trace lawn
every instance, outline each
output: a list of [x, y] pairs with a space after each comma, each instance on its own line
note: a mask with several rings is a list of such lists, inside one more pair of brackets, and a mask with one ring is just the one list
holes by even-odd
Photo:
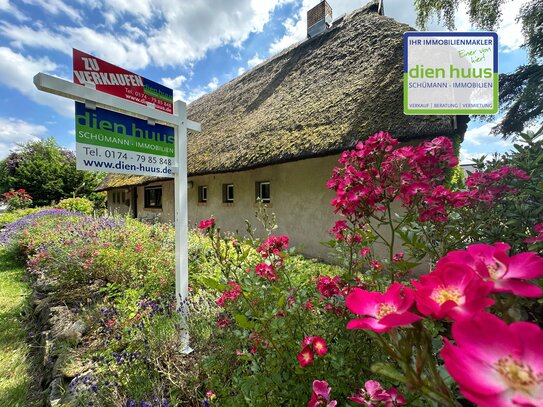
[[32, 377], [29, 373], [30, 365], [29, 346], [26, 341], [27, 335], [23, 325], [24, 314], [28, 308], [28, 302], [31, 291], [29, 286], [24, 280], [24, 269], [4, 250], [0, 248], [0, 405], [13, 407], [20, 406], [35, 406], [39, 405], [36, 401], [31, 400]]

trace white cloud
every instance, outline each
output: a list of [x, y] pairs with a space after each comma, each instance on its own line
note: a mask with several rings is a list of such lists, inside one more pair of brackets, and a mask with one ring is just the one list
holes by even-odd
[[524, 38], [520, 29], [520, 25], [516, 20], [520, 10], [523, 5], [529, 1], [527, 0], [516, 0], [510, 3], [506, 2], [502, 7], [503, 15], [500, 27], [497, 31], [499, 38], [499, 44], [504, 52], [511, 52], [521, 47], [524, 42]]
[[209, 90], [205, 88], [201, 87], [197, 87], [186, 94], [183, 99], [187, 104], [192, 102], [192, 101], [196, 100], [210, 92], [209, 91]]
[[472, 164], [474, 159], [478, 159], [487, 154], [483, 153], [472, 153], [468, 151], [468, 150], [464, 148], [460, 148], [460, 164]]
[[24, 3], [31, 4], [42, 8], [46, 12], [54, 15], [63, 14], [71, 18], [76, 21], [80, 21], [81, 17], [78, 11], [72, 7], [66, 4], [61, 0], [23, 0]]
[[[270, 54], [275, 54], [295, 43], [305, 39], [307, 36], [307, 12], [319, 2], [312, 0], [303, 0], [301, 3], [297, 13], [283, 22], [286, 31], [285, 35], [272, 43], [269, 49]], [[365, 3], [358, 0], [330, 0], [329, 3], [333, 10], [333, 18], [335, 19], [344, 14], [349, 13], [358, 8], [362, 7]], [[410, 4], [406, 0], [401, 0], [401, 4]]]
[[174, 100], [183, 100], [183, 92], [181, 89], [181, 85], [185, 82], [187, 78], [183, 75], [179, 75], [178, 77], [172, 78], [166, 77], [161, 79], [161, 83], [165, 86], [169, 88], [173, 89], [173, 94]]
[[239, 77], [241, 75], [246, 71], [244, 67], [239, 67], [237, 73]]
[[247, 63], [249, 68], [251, 68], [259, 64], [265, 60], [261, 58], [260, 58], [258, 53], [256, 53]]
[[0, 75], [0, 82], [7, 87], [19, 92], [37, 103], [50, 107], [59, 113], [68, 117], [73, 116], [74, 104], [70, 100], [57, 96], [39, 91], [33, 84], [33, 76], [39, 72], [46, 72], [53, 73], [58, 66], [47, 58], [34, 59], [15, 52], [6, 47], [0, 47], [0, 71], [3, 75]]
[[219, 85], [219, 81], [217, 77], [213, 77], [211, 81], [208, 83], [207, 88], [211, 91], [213, 91], [217, 89]]
[[33, 140], [37, 140], [41, 136], [46, 135], [47, 129], [44, 125], [33, 124], [22, 120], [11, 118], [0, 117], [0, 160], [6, 157], [12, 149], [16, 148], [17, 144], [21, 143], [26, 143]]
[[162, 84], [173, 89], [174, 88], [178, 88], [185, 82], [187, 78], [182, 75], [176, 76], [178, 77], [172, 78], [166, 77], [161, 79]]
[[145, 32], [139, 28], [135, 26], [128, 23], [124, 23], [121, 27], [126, 31], [131, 38], [135, 39], [140, 38], [144, 38], [145, 36]]
[[135, 1], [131, 0], [104, 0], [104, 6], [109, 9], [114, 13], [118, 15], [126, 14], [130, 14], [134, 16], [146, 19], [152, 17], [152, 0], [139, 0]]
[[140, 44], [128, 36], [111, 33], [97, 32], [87, 27], [60, 27], [57, 33], [41, 28], [35, 29], [28, 26], [17, 26], [5, 23], [0, 26], [0, 33], [12, 40], [11, 45], [18, 48], [24, 48], [28, 47], [57, 50], [68, 55], [72, 54], [72, 48], [80, 49], [95, 55], [108, 61], [131, 69], [144, 68], [149, 62], [149, 56], [144, 44]]
[[[293, 44], [306, 38], [307, 34], [306, 26], [307, 22], [306, 14], [302, 12], [303, 6], [302, 8], [295, 18], [296, 19], [290, 18], [286, 19], [283, 25], [285, 27], [286, 33], [284, 36], [278, 39], [271, 44], [269, 50], [270, 54], [275, 54], [279, 52]], [[306, 2], [304, 0], [304, 5]]]
[[492, 128], [498, 123], [492, 122], [490, 123], [486, 123], [476, 128], [471, 128], [466, 131], [464, 139], [464, 143], [469, 143], [478, 146], [487, 146], [490, 144], [503, 148], [508, 147], [512, 144], [509, 141], [502, 139], [500, 135], [496, 135], [491, 133]]
[[472, 162], [473, 158], [479, 158], [484, 155], [490, 157], [495, 153], [501, 154], [512, 149], [514, 141], [513, 139], [505, 140], [499, 135], [492, 134], [491, 130], [499, 121], [486, 123], [479, 126], [470, 128], [466, 131], [460, 151], [460, 160], [462, 164]]
[[[268, 21], [273, 10], [278, 6], [295, 0], [233, 0], [226, 2], [219, 0], [194, 0], [188, 5], [180, 0], [176, 1], [166, 0], [103, 0], [100, 9], [106, 22], [106, 29], [92, 29], [88, 27], [75, 26], [43, 27], [39, 25], [29, 26], [18, 26], [5, 23], [0, 27], [1, 34], [12, 41], [12, 46], [57, 50], [68, 54], [72, 47], [84, 50], [119, 65], [132, 69], [144, 68], [151, 63], [156, 66], [178, 66], [195, 61], [203, 57], [208, 50], [227, 44], [239, 46], [247, 39], [250, 33], [260, 32]], [[118, 17], [125, 15], [131, 17], [129, 26], [124, 26], [127, 36], [113, 32], [113, 23]], [[61, 0], [50, 0], [65, 13], [70, 12], [65, 8], [60, 8]], [[141, 36], [139, 32], [144, 32], [146, 36]]]
[[13, 4], [11, 4], [9, 0], [0, 0], [0, 11], [6, 12], [14, 17], [18, 20], [21, 21], [28, 20], [28, 18], [21, 13]]
[[182, 100], [189, 103], [208, 93], [213, 91], [217, 89], [219, 85], [219, 80], [217, 77], [213, 77], [209, 83], [204, 86], [200, 86], [187, 90], [181, 89], [186, 83], [187, 79], [184, 75], [180, 75], [174, 78], [170, 78], [166, 77], [161, 79], [161, 83], [166, 86], [173, 89], [174, 95], [174, 100]]

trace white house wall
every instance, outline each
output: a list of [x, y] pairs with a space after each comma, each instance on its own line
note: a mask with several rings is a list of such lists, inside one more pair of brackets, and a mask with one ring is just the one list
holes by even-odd
[[[188, 193], [189, 209], [189, 227], [196, 227], [200, 220], [213, 216], [222, 231], [236, 232], [246, 235], [246, 219], [261, 232], [262, 228], [254, 215], [259, 207], [256, 203], [256, 182], [270, 181], [271, 203], [267, 204], [269, 213], [275, 213], [279, 228], [273, 233], [287, 235], [292, 245], [297, 247], [307, 256], [328, 260], [332, 260], [329, 249], [320, 243], [332, 239], [328, 232], [339, 217], [334, 214], [330, 203], [334, 195], [326, 186], [340, 155], [309, 159], [264, 167], [246, 171], [190, 177]], [[174, 222], [173, 180], [158, 182], [138, 187], [138, 219], [147, 221]], [[144, 208], [144, 188], [162, 185], [162, 209]], [[223, 184], [234, 184], [234, 203], [223, 203]], [[198, 203], [198, 186], [207, 186], [207, 203]], [[381, 232], [388, 237], [388, 229]], [[112, 199], [109, 191], [108, 202]]]
[[[109, 190], [107, 193], [107, 206], [108, 210], [111, 215], [120, 215], [125, 216], [130, 210], [130, 188], [119, 188], [117, 189]], [[119, 197], [124, 191], [125, 200], [117, 203], [114, 199], [114, 194], [118, 194]]]
[[[138, 198], [137, 207], [138, 219], [146, 221], [154, 221], [155, 219], [161, 222], [171, 223], [173, 224], [175, 216], [174, 201], [174, 186], [173, 181], [168, 181], [158, 182], [138, 187], [137, 198]], [[145, 188], [152, 187], [154, 186], [162, 186], [162, 208], [144, 208], [144, 194]]]
[[[253, 225], [259, 225], [254, 215], [258, 207], [256, 203], [256, 182], [270, 181], [271, 199], [268, 211], [275, 213], [279, 227], [274, 233], [287, 235], [293, 245], [300, 247], [304, 254], [312, 257], [327, 258], [329, 254], [328, 249], [320, 243], [330, 239], [328, 231], [338, 217], [334, 215], [330, 202], [334, 194], [325, 187], [332, 174], [333, 167], [337, 165], [338, 155], [311, 159], [269, 166], [247, 171], [191, 177], [192, 185], [188, 192], [189, 206], [189, 225], [196, 225], [200, 220], [213, 216], [222, 230], [245, 233], [245, 218]], [[223, 203], [222, 184], [234, 184], [234, 204]], [[206, 185], [208, 200], [206, 204], [198, 203], [198, 186]]]

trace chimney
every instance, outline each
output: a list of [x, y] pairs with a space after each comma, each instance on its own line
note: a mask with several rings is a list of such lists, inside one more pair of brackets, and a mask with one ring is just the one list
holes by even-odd
[[307, 36], [311, 38], [323, 32], [331, 25], [332, 21], [332, 9], [326, 0], [322, 0], [320, 3], [308, 11], [307, 16]]

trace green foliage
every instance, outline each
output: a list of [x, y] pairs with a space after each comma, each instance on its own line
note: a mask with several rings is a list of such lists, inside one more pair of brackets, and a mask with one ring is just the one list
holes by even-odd
[[498, 125], [493, 130], [494, 133], [506, 135], [517, 134], [521, 132], [525, 127], [541, 118], [543, 113], [543, 64], [532, 63], [532, 64], [520, 66], [512, 73], [500, 75], [499, 96], [502, 111], [506, 111], [504, 117]]
[[[411, 406], [426, 406], [425, 397], [440, 405], [450, 405], [458, 393], [442, 398], [454, 386], [437, 356], [450, 327], [449, 322], [428, 320], [416, 322], [411, 329], [394, 329], [385, 335], [345, 328], [353, 316], [345, 307], [345, 296], [353, 287], [364, 287], [372, 291], [383, 291], [393, 280], [408, 284], [411, 269], [417, 265], [413, 259], [395, 251], [394, 242], [383, 238], [381, 228], [358, 224], [346, 224], [328, 244], [338, 256], [340, 266], [327, 265], [298, 256], [283, 237], [272, 235], [277, 229], [274, 218], [261, 213], [267, 238], [256, 238], [249, 225], [246, 238], [223, 234], [214, 226], [189, 235], [190, 295], [186, 302], [190, 315], [188, 328], [194, 353], [188, 356], [180, 354], [182, 318], [176, 311], [174, 292], [174, 232], [171, 226], [161, 224], [147, 225], [131, 219], [99, 218], [53, 210], [51, 215], [35, 218], [17, 235], [16, 246], [27, 261], [28, 270], [38, 278], [46, 279], [53, 298], [59, 302], [80, 310], [89, 329], [87, 342], [77, 350], [81, 361], [70, 366], [78, 371], [71, 388], [79, 405], [132, 405], [143, 400], [156, 405], [164, 399], [171, 405], [200, 405], [207, 390], [212, 389], [217, 395], [216, 406], [306, 406], [314, 379], [326, 380], [332, 388], [332, 397], [344, 405], [346, 399], [368, 379], [379, 379], [384, 387], [397, 386]], [[479, 164], [490, 171], [503, 163], [526, 170], [533, 178], [511, 185], [520, 191], [515, 195], [476, 209], [450, 211], [448, 222], [424, 224], [391, 213], [378, 221], [395, 223], [391, 235], [401, 239], [415, 253], [433, 260], [449, 250], [475, 240], [483, 242], [495, 237], [490, 226], [500, 227], [501, 241], [504, 236], [520, 250], [529, 230], [543, 214], [542, 143], [535, 134], [526, 134], [506, 160]], [[323, 337], [328, 349], [324, 356], [314, 355], [313, 362], [303, 367], [298, 360], [304, 339], [314, 336]], [[335, 277], [336, 293], [328, 295], [322, 287], [324, 276]], [[389, 246], [389, 258], [379, 258], [374, 247], [379, 240]], [[256, 273], [263, 266], [272, 267], [272, 274]], [[516, 205], [526, 205], [527, 219]], [[239, 293], [231, 294], [234, 286], [239, 286]], [[429, 365], [438, 367], [430, 372]]]
[[446, 183], [447, 187], [451, 188], [462, 189], [465, 187], [465, 181], [466, 177], [464, 171], [460, 165], [458, 165], [452, 169], [450, 173], [450, 180]]
[[531, 2], [527, 2], [521, 9], [519, 18], [522, 23], [522, 28], [524, 36], [526, 39], [526, 47], [532, 60], [543, 57], [543, 32], [541, 29], [543, 22], [543, 0], [532, 0]]
[[[384, 355], [372, 352], [370, 337], [344, 329], [349, 317], [345, 310], [342, 296], [324, 297], [317, 289], [316, 283], [320, 276], [339, 275], [346, 288], [358, 284], [348, 269], [312, 262], [295, 255], [295, 250], [284, 247], [280, 251], [265, 253], [270, 243], [279, 239], [271, 234], [275, 228], [269, 223], [266, 228], [269, 234], [267, 239], [222, 237], [219, 230], [214, 228], [210, 230], [212, 244], [221, 275], [203, 280], [208, 290], [221, 299], [234, 283], [241, 287], [241, 294], [233, 300], [226, 300], [222, 308], [207, 317], [209, 325], [218, 325], [219, 329], [213, 330], [208, 341], [217, 344], [203, 361], [208, 378], [208, 388], [214, 389], [220, 406], [269, 405], [297, 406], [306, 404], [313, 380], [317, 378], [326, 379], [333, 389], [334, 398], [343, 400], [371, 374], [369, 367], [372, 363], [385, 361]], [[323, 357], [315, 355], [313, 362], [303, 368], [298, 361], [298, 356], [303, 347], [302, 342], [307, 336], [320, 336], [327, 342], [328, 351]], [[261, 265], [272, 266], [277, 277], [269, 279], [255, 273]]]
[[[96, 345], [84, 352], [82, 366], [92, 360], [96, 369], [86, 385], [77, 379], [74, 385], [79, 402], [85, 404], [92, 400], [97, 405], [125, 405], [127, 400], [150, 400], [167, 398], [171, 406], [181, 402], [201, 403], [207, 389], [214, 388], [223, 406], [258, 405], [257, 400], [264, 400], [263, 405], [305, 405], [315, 375], [322, 377], [333, 372], [330, 381], [338, 395], [347, 396], [369, 373], [367, 361], [381, 361], [383, 357], [371, 351], [369, 338], [343, 329], [348, 317], [344, 313], [338, 318], [336, 300], [322, 299], [315, 286], [318, 275], [336, 275], [340, 268], [302, 258], [289, 249], [283, 258], [283, 278], [276, 284], [268, 284], [248, 269], [263, 259], [255, 249], [258, 240], [237, 240], [230, 237], [217, 243], [197, 232], [189, 235], [189, 264], [191, 295], [189, 299], [191, 344], [196, 353], [188, 357], [179, 353], [180, 318], [175, 314], [173, 229], [167, 225], [147, 225], [134, 220], [97, 218], [64, 214], [39, 217], [18, 235], [17, 247], [27, 258], [27, 265], [32, 274], [47, 278], [58, 302], [79, 306]], [[224, 276], [225, 267], [243, 281], [248, 302], [227, 310], [217, 306], [215, 300], [226, 287]], [[313, 365], [302, 370], [297, 360], [301, 341], [308, 335], [321, 335], [328, 341], [329, 353], [326, 358], [316, 357]], [[217, 321], [222, 317], [236, 322], [218, 330]], [[258, 342], [255, 332], [270, 342]], [[218, 244], [222, 260], [215, 256]], [[254, 355], [249, 351], [256, 344]]]
[[501, 156], [497, 156], [490, 160], [481, 159], [476, 161], [476, 165], [480, 170], [489, 171], [496, 169], [502, 166], [511, 166], [525, 171], [531, 178], [527, 180], [519, 181], [512, 185], [518, 192], [512, 194], [507, 194], [504, 199], [494, 205], [487, 211], [483, 211], [470, 221], [473, 226], [480, 225], [473, 239], [486, 242], [505, 241], [512, 245], [514, 252], [526, 251], [535, 247], [529, 247], [524, 241], [527, 237], [537, 235], [533, 231], [534, 226], [543, 221], [543, 128], [536, 133], [532, 132], [522, 133], [514, 145], [514, 150]]
[[92, 202], [85, 198], [68, 198], [60, 201], [57, 205], [58, 208], [67, 210], [75, 212], [78, 212], [89, 215], [93, 214], [94, 207]]
[[414, 2], [417, 13], [417, 25], [422, 29], [426, 29], [428, 21], [433, 17], [437, 18], [438, 22], [443, 22], [449, 30], [455, 30], [455, 14], [460, 4], [463, 3], [467, 6], [471, 23], [477, 27], [484, 30], [490, 30], [494, 29], [500, 20], [502, 12], [501, 7], [507, 0], [415, 0]]
[[90, 172], [76, 170], [74, 153], [57, 146], [59, 145], [51, 138], [46, 140], [33, 141], [20, 146], [19, 150], [10, 154], [6, 159], [0, 161], [0, 191], [6, 191], [10, 189], [24, 188], [33, 198], [34, 204], [39, 206], [50, 205], [52, 200], [57, 202], [61, 199], [71, 197], [74, 193], [85, 196], [93, 191], [104, 175]]
[[27, 208], [25, 209], [20, 209], [8, 212], [2, 213], [0, 215], [0, 230], [8, 224], [14, 222], [19, 219], [25, 216], [43, 209], [45, 208]]
[[32, 377], [28, 374], [30, 367], [29, 347], [27, 343], [27, 333], [22, 325], [21, 315], [27, 311], [30, 290], [28, 284], [24, 282], [24, 269], [4, 250], [0, 248], [0, 355], [0, 406], [37, 406], [42, 405], [36, 400], [31, 400]]

